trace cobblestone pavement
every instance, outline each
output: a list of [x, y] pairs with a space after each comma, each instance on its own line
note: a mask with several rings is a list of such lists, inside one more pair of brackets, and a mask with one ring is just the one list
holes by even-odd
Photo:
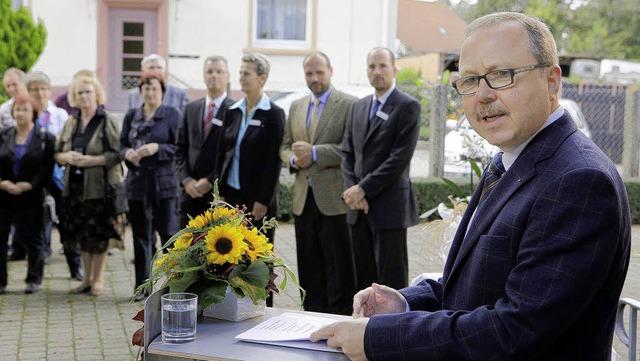
[[[105, 293], [101, 296], [73, 295], [67, 293], [80, 282], [71, 279], [63, 256], [56, 252], [61, 248], [54, 230], [53, 245], [54, 253], [45, 269], [45, 278], [40, 291], [31, 295], [25, 295], [26, 261], [9, 262], [9, 282], [6, 295], [0, 295], [0, 344], [2, 348], [0, 360], [106, 360], [113, 361], [134, 359], [138, 351], [137, 347], [131, 345], [131, 335], [142, 325], [130, 319], [142, 308], [142, 303], [130, 303], [134, 284], [133, 254], [130, 228], [127, 233], [127, 251], [117, 251], [108, 258]], [[409, 271], [411, 279], [423, 272], [441, 272], [442, 261], [430, 256], [432, 251], [425, 245], [423, 229], [424, 225], [417, 225], [409, 229], [409, 252], [410, 258]], [[633, 226], [632, 260], [622, 297], [640, 298], [640, 286], [638, 279], [640, 268], [640, 226]], [[275, 251], [296, 272], [294, 227], [290, 224], [282, 223], [276, 232]], [[299, 307], [300, 295], [294, 287], [290, 287], [275, 298], [275, 307], [294, 309]], [[619, 360], [626, 360], [627, 349], [616, 339], [614, 345], [619, 354]]]

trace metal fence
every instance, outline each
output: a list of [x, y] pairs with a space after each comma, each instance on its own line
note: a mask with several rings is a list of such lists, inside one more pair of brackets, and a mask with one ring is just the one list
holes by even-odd
[[[581, 108], [591, 132], [594, 143], [600, 147], [618, 167], [622, 175], [629, 177], [638, 177], [640, 165], [640, 100], [640, 91], [637, 86], [604, 85], [596, 84], [579, 84], [563, 83], [562, 97], [574, 100]], [[422, 115], [428, 121], [430, 170], [428, 175], [438, 177], [443, 176], [444, 162], [444, 137], [447, 131], [445, 125], [447, 119], [458, 119], [462, 113], [462, 104], [461, 97], [454, 92], [450, 86], [429, 84], [425, 86], [430, 94], [427, 100], [422, 101], [422, 107], [428, 106], [428, 111]]]

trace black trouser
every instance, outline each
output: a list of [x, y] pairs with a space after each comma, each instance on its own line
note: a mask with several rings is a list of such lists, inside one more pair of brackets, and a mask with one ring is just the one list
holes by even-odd
[[136, 282], [135, 284], [136, 288], [142, 284], [149, 276], [149, 272], [153, 254], [153, 246], [156, 242], [156, 236], [155, 231], [157, 231], [163, 245], [178, 231], [176, 216], [176, 198], [167, 198], [167, 199], [145, 202], [141, 201], [129, 200], [129, 211], [128, 215], [132, 230], [134, 247], [134, 257]]
[[295, 217], [295, 227], [298, 273], [301, 287], [306, 290], [306, 297], [304, 301], [304, 309], [309, 311], [348, 315], [352, 314], [353, 297], [355, 293], [355, 272], [350, 234], [346, 219], [346, 214], [330, 216], [323, 215], [317, 208], [311, 187], [309, 187], [305, 204], [302, 214]]
[[7, 256], [8, 238], [12, 223], [15, 228], [15, 235], [23, 242], [27, 249], [28, 263], [26, 282], [39, 284], [42, 282], [44, 269], [44, 256], [43, 249], [44, 245], [43, 236], [43, 208], [41, 203], [36, 205], [22, 204], [0, 208], [0, 287], [6, 287], [8, 278], [7, 275]]
[[[225, 198], [226, 202], [233, 206], [239, 205], [241, 209], [244, 204], [247, 208], [247, 212], [251, 212], [255, 200], [251, 197], [246, 196], [242, 191], [230, 187], [226, 187], [225, 193], [221, 195]], [[260, 230], [263, 224], [262, 220], [271, 218], [277, 216], [277, 201], [273, 201], [271, 205], [268, 205], [266, 216], [261, 220], [252, 220], [251, 223]], [[275, 228], [271, 228], [264, 233], [268, 238], [269, 243], [274, 244]], [[270, 292], [266, 300], [267, 306], [272, 307], [273, 305], [273, 294]]]
[[357, 222], [350, 226], [354, 252], [357, 286], [359, 290], [369, 287], [373, 282], [386, 285], [395, 289], [407, 287], [408, 281], [407, 229], [375, 229], [369, 216], [359, 210]]
[[179, 225], [180, 228], [184, 228], [188, 224], [189, 220], [189, 215], [193, 218], [203, 213], [210, 208], [210, 203], [213, 199], [212, 193], [208, 192], [200, 198], [192, 198], [187, 194], [182, 194], [182, 199], [180, 204]]

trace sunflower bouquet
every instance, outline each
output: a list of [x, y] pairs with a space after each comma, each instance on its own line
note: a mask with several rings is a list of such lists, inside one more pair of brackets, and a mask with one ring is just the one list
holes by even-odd
[[[239, 298], [249, 296], [255, 305], [266, 298], [269, 291], [276, 292], [285, 288], [289, 277], [300, 288], [295, 276], [282, 259], [275, 256], [272, 250], [273, 246], [263, 232], [267, 229], [278, 226], [274, 218], [263, 222], [263, 227], [258, 229], [252, 225], [250, 216], [245, 207], [234, 207], [219, 199], [217, 186], [214, 186], [214, 198], [210, 209], [190, 220], [187, 226], [174, 235], [163, 247], [167, 252], [158, 251], [154, 257], [149, 279], [136, 290], [136, 295], [145, 292], [149, 293], [157, 282], [164, 279], [164, 285], [168, 284], [170, 288], [169, 292], [190, 292], [198, 295], [198, 310], [203, 310], [213, 304], [221, 303], [228, 287]], [[279, 268], [283, 271], [284, 278], [279, 287], [273, 282], [277, 276], [274, 271]]]

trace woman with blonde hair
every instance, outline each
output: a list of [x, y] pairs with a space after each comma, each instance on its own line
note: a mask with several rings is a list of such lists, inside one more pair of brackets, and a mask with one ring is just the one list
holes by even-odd
[[55, 158], [58, 163], [65, 166], [63, 197], [64, 206], [63, 223], [69, 242], [78, 242], [85, 271], [82, 283], [70, 292], [75, 293], [85, 293], [89, 292], [93, 295], [103, 294], [109, 239], [123, 240], [123, 231], [124, 215], [113, 214], [112, 208], [107, 203], [108, 184], [123, 183], [123, 172], [118, 152], [120, 147], [119, 132], [117, 120], [105, 112], [101, 106], [105, 101], [105, 95], [102, 87], [96, 78], [83, 76], [73, 80], [71, 87], [71, 105], [79, 109], [79, 114], [69, 118], [57, 143]]

